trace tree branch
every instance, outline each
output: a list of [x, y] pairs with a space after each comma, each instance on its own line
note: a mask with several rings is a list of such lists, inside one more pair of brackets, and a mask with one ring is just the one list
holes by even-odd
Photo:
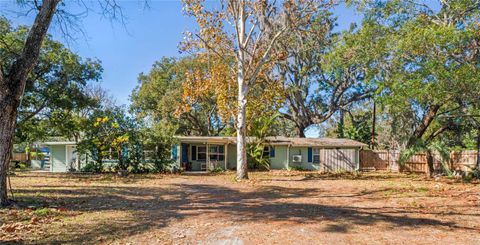
[[4, 82], [3, 67], [0, 62], [0, 84], [3, 84]]
[[37, 62], [40, 52], [41, 43], [46, 35], [49, 26], [55, 13], [56, 7], [60, 0], [43, 0], [41, 8], [35, 19], [34, 23], [31, 28], [26, 39], [24, 47], [21, 55], [13, 64], [9, 73], [8, 86], [16, 99], [20, 99], [20, 98], [24, 91], [27, 78], [29, 74]]
[[283, 29], [276, 33], [275, 35], [270, 42], [262, 57], [260, 61], [257, 65], [255, 70], [251, 76], [248, 82], [249, 86], [250, 85], [254, 82], [262, 67], [268, 60], [268, 59], [270, 52], [274, 45], [277, 39], [282, 35], [285, 30], [286, 32], [286, 28], [283, 28]]
[[17, 123], [19, 125], [23, 124], [24, 123], [32, 118], [39, 113], [45, 108], [47, 103], [47, 99], [46, 99], [42, 102], [41, 106], [39, 106], [36, 110], [32, 112], [27, 116]]

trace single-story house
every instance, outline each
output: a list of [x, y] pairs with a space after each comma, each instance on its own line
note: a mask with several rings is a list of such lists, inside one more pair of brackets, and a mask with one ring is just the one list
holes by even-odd
[[[280, 169], [299, 168], [307, 170], [317, 170], [326, 172], [339, 171], [354, 171], [358, 170], [360, 166], [359, 151], [367, 145], [354, 140], [333, 138], [299, 138], [277, 137], [267, 137], [265, 141], [264, 151], [264, 155], [269, 157], [270, 163], [270, 169]], [[237, 164], [236, 143], [236, 137], [214, 137], [192, 136], [179, 136], [175, 138], [180, 142], [172, 149], [172, 157], [179, 167], [189, 171], [206, 171], [217, 168], [226, 169], [235, 169]], [[251, 142], [255, 139], [249, 137], [246, 142]]]
[[49, 149], [49, 153], [48, 156], [49, 160], [47, 164], [42, 165], [42, 169], [52, 172], [67, 172], [73, 169], [78, 170], [78, 163], [77, 161], [78, 155], [76, 151], [76, 143], [69, 141], [59, 141], [57, 142], [44, 142], [40, 143], [40, 145]]

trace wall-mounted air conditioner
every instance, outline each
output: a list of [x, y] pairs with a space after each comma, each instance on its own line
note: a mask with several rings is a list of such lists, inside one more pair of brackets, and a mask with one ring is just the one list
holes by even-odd
[[295, 163], [301, 163], [302, 161], [302, 155], [293, 155], [292, 158], [292, 162]]

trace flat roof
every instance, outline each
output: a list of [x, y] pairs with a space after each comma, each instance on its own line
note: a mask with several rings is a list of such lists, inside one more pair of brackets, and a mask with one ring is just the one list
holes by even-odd
[[[346, 147], [350, 147], [359, 148], [367, 146], [366, 144], [354, 140], [341, 138], [300, 138], [277, 136], [270, 137], [266, 137], [267, 144], [274, 145], [288, 145], [295, 146], [318, 147], [326, 147], [331, 148]], [[236, 144], [236, 137], [209, 136], [176, 136], [177, 139], [184, 143], [203, 143], [232, 144]], [[251, 142], [256, 139], [253, 137], [247, 137], [247, 142]]]
[[40, 142], [37, 144], [42, 145], [47, 145], [45, 146], [54, 145], [76, 145], [77, 143], [73, 141], [61, 141], [55, 142], [51, 141], [53, 142]]

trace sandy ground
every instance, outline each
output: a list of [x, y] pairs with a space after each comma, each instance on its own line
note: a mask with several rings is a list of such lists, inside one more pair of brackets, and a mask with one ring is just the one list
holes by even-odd
[[370, 173], [358, 175], [325, 175], [308, 172], [277, 172], [251, 173], [251, 180], [240, 183], [235, 182], [233, 173], [210, 175], [134, 175], [122, 178], [111, 175], [94, 175], [31, 173], [20, 173], [12, 179], [17, 204], [7, 209], [0, 209], [0, 243], [53, 244], [65, 243], [100, 244], [480, 244], [480, 185], [473, 183], [457, 183], [451, 180], [426, 180], [422, 176], [380, 173]]

